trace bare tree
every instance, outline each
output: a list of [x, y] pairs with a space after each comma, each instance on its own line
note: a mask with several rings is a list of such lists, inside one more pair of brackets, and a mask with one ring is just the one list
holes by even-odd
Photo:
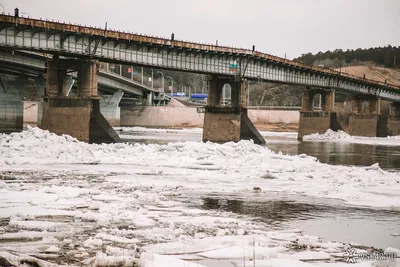
[[203, 81], [205, 81], [205, 79], [204, 75], [197, 74], [193, 74], [189, 76], [188, 82], [189, 86], [196, 90], [203, 87]]

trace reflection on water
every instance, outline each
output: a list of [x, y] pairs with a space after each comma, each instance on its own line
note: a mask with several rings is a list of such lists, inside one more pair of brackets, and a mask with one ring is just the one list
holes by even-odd
[[357, 144], [333, 142], [299, 142], [298, 144], [286, 143], [274, 143], [267, 144], [268, 148], [276, 152], [280, 151], [285, 154], [289, 154], [294, 155], [303, 153], [318, 158], [320, 162], [336, 165], [348, 165], [369, 166], [378, 162], [381, 168], [388, 169], [400, 170], [400, 155], [398, 146], [387, 146], [377, 145]]
[[315, 215], [315, 210], [321, 207], [304, 203], [301, 205], [295, 202], [285, 201], [251, 202], [246, 202], [241, 200], [233, 199], [204, 198], [203, 209], [219, 209], [240, 214], [243, 214], [256, 216], [266, 222], [283, 222], [295, 219], [303, 219], [310, 218]]
[[331, 204], [304, 203], [294, 200], [289, 201], [285, 200], [247, 201], [235, 199], [205, 197], [203, 200], [203, 209], [218, 209], [240, 214], [250, 215], [267, 223], [275, 225], [281, 222], [288, 222], [292, 225], [301, 229], [307, 234], [316, 235], [330, 241], [349, 242], [356, 242], [365, 245], [380, 248], [393, 247], [400, 248], [400, 238], [393, 235], [400, 232], [400, 211], [382, 210], [348, 206], [332, 202]]

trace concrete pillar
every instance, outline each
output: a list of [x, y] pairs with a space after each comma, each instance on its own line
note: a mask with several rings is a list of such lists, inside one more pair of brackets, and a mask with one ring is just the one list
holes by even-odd
[[153, 104], [153, 92], [149, 92], [147, 93], [146, 104], [148, 106], [152, 106]]
[[98, 74], [97, 76], [98, 70], [98, 66], [97, 62], [90, 60], [84, 60], [86, 61], [82, 61], [80, 65], [80, 69], [78, 73], [78, 96], [85, 97], [96, 97], [98, 94]]
[[59, 96], [59, 97], [67, 95], [66, 94], [66, 86], [67, 68], [61, 64], [61, 60], [59, 59], [55, 59], [47, 61], [47, 69], [46, 86], [46, 90], [45, 95], [51, 97]]
[[[242, 139], [251, 139], [256, 143], [265, 143], [265, 141], [248, 117], [247, 115], [246, 102], [246, 91], [247, 81], [243, 80], [238, 82], [224, 77], [221, 78], [214, 76], [208, 80], [208, 96], [207, 105], [205, 109], [203, 132], [203, 141], [220, 142], [239, 141]], [[222, 90], [225, 83], [230, 83], [232, 90], [232, 97], [231, 95], [232, 106], [222, 106], [221, 103]]]
[[[44, 99], [42, 120], [41, 127], [57, 134], [67, 134], [81, 141], [92, 143], [109, 143], [119, 141], [119, 136], [100, 112], [100, 99], [97, 95], [97, 64], [92, 61], [86, 61], [78, 59], [53, 59], [48, 62], [47, 67], [48, 79], [46, 83], [46, 95]], [[66, 96], [66, 74], [68, 69], [78, 69], [78, 87], [77, 96], [71, 97]]]
[[[302, 107], [300, 113], [299, 127], [298, 134], [298, 139], [302, 139], [304, 135], [310, 135], [308, 134], [318, 133], [323, 134], [329, 129], [336, 130], [342, 130], [341, 126], [337, 120], [336, 112], [334, 112], [334, 105], [335, 95], [334, 90], [312, 89], [307, 89], [303, 91], [302, 100]], [[313, 99], [316, 94], [321, 94], [322, 103], [320, 111], [314, 111], [314, 104]]]
[[380, 98], [373, 96], [357, 96], [352, 99], [352, 111], [349, 116], [349, 134], [356, 136], [365, 136], [374, 137], [378, 136], [378, 132], [382, 132], [380, 127], [386, 127], [386, 125], [383, 126], [379, 121], [380, 119]]
[[24, 88], [27, 78], [25, 75], [21, 74], [18, 78], [12, 78], [5, 76], [0, 76], [1, 81], [0, 86], [0, 132], [8, 132], [21, 131], [23, 128], [23, 120], [24, 106], [23, 102]]
[[207, 102], [207, 106], [212, 107], [220, 106], [222, 102], [222, 86], [220, 89], [220, 83], [222, 82], [218, 82], [218, 80], [216, 76], [210, 76], [212, 77], [208, 77], [207, 83], [208, 89], [208, 95]]
[[400, 135], [400, 103], [398, 103], [392, 102], [390, 108], [390, 112], [387, 123], [388, 133], [390, 135]]
[[115, 127], [119, 127], [120, 125], [120, 109], [119, 104], [122, 98], [124, 93], [122, 91], [118, 91], [111, 95], [102, 95], [102, 99], [103, 98], [100, 102], [100, 110], [103, 115], [111, 125]]
[[46, 83], [46, 79], [41, 75], [39, 75], [39, 76], [35, 78], [36, 87], [37, 91], [38, 101], [38, 105], [37, 122], [37, 126], [40, 127], [43, 114], [43, 104], [44, 100]]
[[240, 96], [239, 100], [239, 104], [241, 108], [247, 108], [248, 102], [248, 95], [247, 93], [249, 89], [248, 86], [248, 82], [246, 81], [241, 83], [240, 84], [240, 93], [239, 91]]
[[335, 95], [335, 91], [333, 90], [327, 90], [329, 91], [324, 91], [321, 93], [322, 99], [322, 104], [321, 108], [323, 112], [324, 111], [330, 112], [334, 111]]
[[312, 100], [311, 91], [307, 89], [305, 90], [303, 90], [302, 97], [302, 102], [301, 111], [312, 111]]

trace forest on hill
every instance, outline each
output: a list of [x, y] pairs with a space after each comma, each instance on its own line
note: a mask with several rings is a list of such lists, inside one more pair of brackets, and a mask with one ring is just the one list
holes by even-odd
[[332, 51], [320, 52], [316, 54], [308, 53], [303, 55], [293, 60], [295, 61], [310, 65], [321, 66], [328, 68], [339, 68], [348, 66], [363, 65], [370, 65], [381, 66], [389, 68], [398, 68], [400, 64], [395, 60], [400, 60], [400, 46], [393, 46], [389, 45], [384, 47], [376, 47], [365, 49], [359, 48], [355, 50], [350, 49], [344, 50], [340, 49], [336, 49]]

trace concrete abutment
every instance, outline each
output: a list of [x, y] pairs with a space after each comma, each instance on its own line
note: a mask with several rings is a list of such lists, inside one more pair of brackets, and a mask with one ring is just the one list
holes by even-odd
[[349, 116], [349, 122], [348, 131], [350, 135], [355, 136], [363, 136], [370, 137], [383, 136], [387, 136], [386, 132], [386, 123], [382, 122], [383, 118], [380, 113], [380, 98], [373, 96], [355, 96], [351, 102], [351, 107], [352, 111]]
[[27, 81], [27, 77], [21, 73], [18, 77], [14, 78], [0, 77], [0, 132], [6, 132], [23, 131], [23, 122], [24, 106], [23, 102], [24, 94], [24, 88]]
[[392, 103], [391, 102], [389, 115], [387, 121], [387, 126], [389, 135], [400, 135], [400, 103]]
[[[231, 78], [211, 76], [208, 81], [208, 95], [207, 104], [205, 111], [203, 129], [203, 141], [220, 142], [239, 141], [243, 139], [252, 140], [256, 143], [261, 144], [265, 143], [264, 139], [247, 116], [246, 101], [247, 80], [235, 81]], [[222, 105], [222, 90], [225, 83], [230, 84], [232, 89], [231, 102], [231, 106], [226, 106]]]
[[[304, 135], [316, 133], [324, 134], [329, 128], [335, 131], [341, 130], [341, 127], [337, 120], [336, 112], [334, 110], [334, 106], [335, 94], [334, 90], [312, 89], [307, 89], [303, 91], [302, 100], [302, 108], [300, 112], [299, 126], [298, 135], [298, 139], [302, 139]], [[314, 107], [314, 96], [320, 94], [322, 100], [320, 104], [321, 108], [317, 111]]]

